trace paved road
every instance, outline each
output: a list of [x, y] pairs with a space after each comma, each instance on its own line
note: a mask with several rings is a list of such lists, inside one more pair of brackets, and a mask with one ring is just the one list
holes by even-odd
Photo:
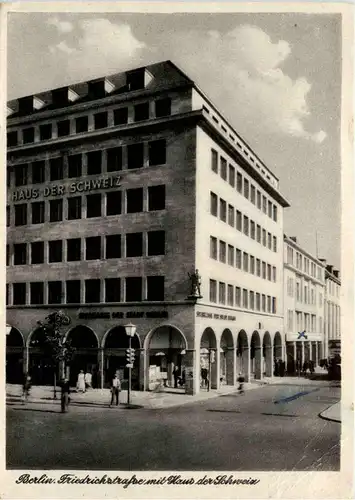
[[210, 400], [162, 410], [138, 409], [132, 410], [101, 407], [72, 406], [68, 414], [60, 414], [58, 406], [50, 402], [21, 404], [10, 403], [7, 408], [7, 468], [20, 469], [159, 470], [289, 470], [340, 470], [340, 424], [320, 419], [317, 415], [340, 398], [340, 389], [331, 387], [275, 385], [249, 391], [243, 395], [227, 395]]

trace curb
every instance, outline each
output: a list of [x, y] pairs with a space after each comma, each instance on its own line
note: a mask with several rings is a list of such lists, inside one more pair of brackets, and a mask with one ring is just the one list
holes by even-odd
[[335, 418], [324, 416], [324, 413], [338, 403], [334, 403], [317, 415], [322, 419], [328, 421], [336, 422], [337, 423], [341, 423], [341, 418], [340, 420]]

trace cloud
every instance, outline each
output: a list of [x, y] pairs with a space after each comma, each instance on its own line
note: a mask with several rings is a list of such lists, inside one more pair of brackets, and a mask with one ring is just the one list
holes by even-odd
[[68, 46], [67, 42], [63, 41], [62, 41], [55, 46], [51, 46], [49, 50], [53, 53], [57, 51], [60, 51], [66, 54], [70, 54], [74, 52], [75, 49], [74, 49], [69, 46]]
[[52, 25], [56, 27], [59, 33], [68, 33], [72, 31], [73, 31], [74, 27], [72, 23], [67, 21], [62, 21], [57, 17], [51, 17], [47, 22], [47, 24]]

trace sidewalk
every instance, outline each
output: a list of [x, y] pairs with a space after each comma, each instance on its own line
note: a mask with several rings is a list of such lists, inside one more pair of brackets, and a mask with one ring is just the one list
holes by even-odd
[[331, 406], [324, 411], [318, 415], [323, 419], [341, 423], [341, 405], [340, 400], [339, 402]]

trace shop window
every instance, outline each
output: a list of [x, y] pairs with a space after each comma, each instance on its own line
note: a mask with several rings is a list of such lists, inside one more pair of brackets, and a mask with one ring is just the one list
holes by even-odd
[[87, 175], [96, 175], [101, 173], [102, 169], [102, 164], [101, 166], [102, 158], [102, 151], [94, 151], [87, 153]]
[[213, 149], [211, 149], [211, 168], [213, 172], [218, 173], [218, 152]]
[[246, 179], [244, 179], [244, 197], [248, 199], [249, 199], [249, 181]]
[[7, 147], [13, 147], [17, 145], [18, 143], [18, 135], [17, 131], [7, 132]]
[[108, 116], [107, 112], [102, 112], [94, 114], [94, 127], [95, 129], [99, 129], [106, 128], [108, 125]]
[[151, 231], [147, 233], [148, 237], [148, 256], [160, 255], [164, 255], [165, 253], [165, 231]]
[[148, 143], [149, 165], [152, 166], [158, 165], [162, 165], [166, 163], [166, 141], [165, 139], [162, 139], [158, 140], [152, 141]]
[[235, 214], [234, 207], [232, 205], [228, 205], [228, 224], [233, 227], [234, 227], [235, 221]]
[[31, 305], [39, 304], [43, 304], [44, 302], [44, 283], [42, 282], [31, 282], [30, 285], [30, 301]]
[[94, 236], [92, 237], [87, 237], [86, 240], [86, 260], [97, 260], [101, 258], [101, 236]]
[[14, 244], [14, 265], [23, 265], [27, 264], [27, 244], [25, 243], [20, 243], [18, 244]]
[[217, 217], [218, 215], [218, 197], [215, 193], [211, 192], [210, 195], [210, 207], [211, 213], [212, 215]]
[[86, 116], [77, 117], [75, 121], [76, 133], [80, 133], [87, 132], [88, 130], [88, 117]]
[[109, 172], [113, 172], [122, 170], [122, 147], [114, 147], [116, 148], [111, 148], [107, 150], [107, 171]]
[[219, 260], [220, 262], [225, 263], [226, 261], [226, 243], [223, 241], [219, 241]]
[[114, 110], [113, 114], [114, 120], [114, 125], [122, 125], [127, 123], [128, 121], [128, 108], [126, 107], [122, 108], [119, 108]]
[[16, 305], [22, 305], [26, 304], [26, 283], [14, 283], [13, 286], [13, 304]]
[[142, 278], [140, 277], [127, 277], [125, 280], [125, 301], [127, 302], [142, 301]]
[[126, 234], [126, 257], [138, 257], [143, 255], [143, 233], [130, 233]]
[[227, 180], [227, 162], [225, 158], [221, 157], [220, 160], [220, 174], [223, 180]]
[[85, 280], [85, 303], [99, 303], [100, 301], [100, 286], [101, 284], [100, 279], [87, 279], [89, 280]]
[[68, 158], [68, 178], [82, 177], [82, 155], [80, 154], [76, 154], [74, 155], [69, 155]]
[[51, 200], [49, 201], [50, 213], [50, 222], [58, 222], [63, 220], [63, 201], [62, 199], [58, 199], [56, 200]]
[[62, 253], [63, 247], [62, 240], [54, 240], [48, 242], [49, 246], [49, 261], [50, 263], [57, 262], [62, 262]]
[[231, 165], [229, 165], [229, 170], [228, 181], [230, 185], [234, 188], [235, 186], [235, 168]]
[[48, 140], [52, 138], [52, 124], [44, 124], [39, 127], [40, 138], [41, 142], [43, 140]]
[[120, 215], [122, 211], [122, 192], [120, 191], [112, 191], [114, 192], [110, 192], [106, 193], [106, 214], [107, 216], [116, 215]]
[[81, 240], [82, 239], [78, 238], [67, 239], [67, 261], [80, 261], [81, 259]]
[[48, 284], [48, 304], [60, 304], [62, 301], [62, 282], [60, 281], [49, 281]]
[[32, 127], [28, 128], [23, 129], [22, 133], [23, 137], [23, 142], [24, 144], [33, 143], [34, 141], [34, 128]]
[[15, 206], [14, 204], [15, 210], [15, 226], [18, 226], [27, 225], [27, 204], [16, 204]]
[[116, 234], [114, 235], [110, 235], [106, 236], [106, 259], [119, 258], [121, 258], [121, 236], [120, 234]]
[[144, 160], [144, 144], [142, 143], [137, 143], [135, 144], [131, 144], [127, 146], [127, 168], [130, 169], [143, 168]]
[[40, 264], [44, 262], [44, 242], [35, 242], [31, 243], [31, 264]]
[[70, 134], [70, 120], [61, 120], [63, 121], [58, 121], [57, 124], [58, 137], [62, 137], [67, 136]]
[[111, 303], [112, 302], [120, 302], [121, 300], [121, 282], [120, 278], [107, 278], [109, 279], [105, 279], [105, 302]]
[[129, 189], [126, 191], [127, 209], [127, 213], [133, 213], [142, 212], [143, 210], [143, 188], [135, 188], [133, 189]]
[[225, 304], [226, 302], [226, 287], [225, 283], [221, 282], [219, 282], [219, 303], [221, 304]]
[[59, 180], [63, 179], [63, 159], [62, 157], [58, 157], [50, 160], [50, 180], [53, 181]]
[[94, 194], [90, 195], [87, 195], [87, 212], [86, 217], [89, 218], [97, 217], [101, 217], [101, 194]]
[[215, 260], [217, 260], [217, 238], [210, 236], [210, 257]]
[[171, 115], [171, 99], [169, 98], [164, 98], [156, 101], [155, 102], [155, 115], [157, 118]]
[[6, 226], [8, 227], [10, 226], [11, 218], [11, 210], [9, 205], [7, 205], [6, 208]]
[[40, 184], [45, 182], [45, 161], [41, 160], [32, 163], [32, 183], [35, 184]]
[[217, 301], [217, 282], [214, 280], [209, 279], [209, 294], [210, 302], [216, 303]]
[[237, 191], [240, 193], [242, 193], [243, 183], [243, 178], [241, 173], [237, 172]]
[[28, 165], [26, 164], [20, 164], [22, 165], [17, 165], [14, 167], [15, 181], [15, 186], [22, 186], [27, 184], [28, 182]]
[[236, 287], [235, 290], [235, 305], [238, 307], [242, 306], [241, 305], [241, 289], [240, 287]]
[[164, 301], [165, 297], [164, 288], [165, 280], [164, 276], [148, 276], [147, 279], [147, 300], [150, 301]]
[[165, 185], [159, 185], [157, 186], [152, 186], [148, 187], [148, 210], [151, 211], [160, 210], [164, 210], [165, 208]]
[[143, 102], [145, 103], [141, 103], [134, 106], [134, 120], [135, 122], [149, 119], [149, 102]]
[[35, 202], [31, 204], [32, 212], [32, 224], [37, 224], [44, 223], [44, 218], [45, 204], [42, 200], [41, 202]]
[[70, 280], [66, 281], [66, 303], [71, 304], [75, 303], [76, 304], [82, 303], [81, 302], [81, 285], [80, 280]]

